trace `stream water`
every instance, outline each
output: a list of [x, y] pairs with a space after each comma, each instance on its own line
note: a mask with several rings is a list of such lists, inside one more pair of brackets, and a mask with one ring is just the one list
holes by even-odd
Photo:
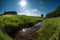
[[[44, 21], [42, 21], [29, 28], [24, 28], [17, 33], [16, 35], [16, 39], [14, 40], [27, 40], [31, 39], [31, 34], [33, 35], [35, 32], [41, 28], [44, 23]], [[33, 34], [32, 34], [32, 33], [33, 33]]]

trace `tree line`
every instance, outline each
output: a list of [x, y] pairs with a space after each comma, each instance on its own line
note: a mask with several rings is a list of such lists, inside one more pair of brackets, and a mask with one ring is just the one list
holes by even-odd
[[17, 12], [15, 11], [5, 11], [4, 13], [0, 14], [0, 16], [3, 15], [10, 14], [17, 15]]
[[[16, 15], [17, 15], [17, 12], [15, 11], [6, 11], [2, 14], [0, 14], [0, 16], [3, 15], [9, 14]], [[41, 17], [44, 17], [44, 14], [41, 14]]]
[[47, 18], [58, 17], [60, 16], [60, 6], [58, 6], [55, 10], [47, 14], [46, 15]]

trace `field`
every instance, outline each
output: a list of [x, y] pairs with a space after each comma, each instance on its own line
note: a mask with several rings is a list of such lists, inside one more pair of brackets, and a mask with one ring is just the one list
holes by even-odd
[[[11, 37], [14, 37], [15, 33], [18, 31], [18, 28], [30, 27], [37, 23], [41, 20], [43, 19], [41, 17], [20, 16], [20, 15], [2, 15], [2, 16], [0, 16], [0, 40], [12, 40], [12, 38]], [[8, 35], [8, 34], [10, 34]], [[9, 36], [9, 35], [11, 35]], [[12, 36], [10, 37], [10, 36]]]
[[[25, 26], [30, 27], [42, 20], [44, 19], [40, 17], [34, 17], [26, 16], [22, 16], [18, 15], [20, 16], [16, 15], [2, 15], [4, 16], [0, 16], [0, 40], [12, 40], [12, 38], [10, 36], [14, 37], [14, 35], [9, 35], [11, 36], [7, 35], [20, 27], [25, 27], [27, 27]], [[33, 37], [32, 40], [60, 40], [60, 17], [56, 17], [54, 18], [46, 18], [44, 21], [44, 23], [42, 27], [36, 32], [38, 32], [38, 36], [36, 33], [37, 37]], [[13, 34], [16, 32], [12, 33]], [[24, 26], [22, 26], [22, 25], [23, 25]]]
[[39, 35], [33, 40], [60, 40], [60, 17], [55, 17], [57, 18], [51, 18], [45, 19], [45, 21], [43, 26], [39, 31], [38, 29]]

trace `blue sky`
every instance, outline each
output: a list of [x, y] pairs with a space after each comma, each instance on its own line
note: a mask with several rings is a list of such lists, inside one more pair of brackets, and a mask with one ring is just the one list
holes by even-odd
[[0, 13], [3, 13], [5, 11], [17, 11], [19, 13], [17, 14], [24, 15], [33, 15], [31, 16], [36, 15], [45, 14], [50, 12], [57, 8], [60, 4], [60, 0], [25, 0], [27, 3], [25, 7], [23, 7], [19, 4], [21, 0], [0, 0]]

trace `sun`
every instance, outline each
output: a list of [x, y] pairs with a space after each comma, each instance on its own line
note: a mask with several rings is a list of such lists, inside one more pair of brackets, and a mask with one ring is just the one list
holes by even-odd
[[23, 0], [24, 1], [20, 1], [20, 6], [24, 7], [25, 5], [26, 7], [27, 2]]

